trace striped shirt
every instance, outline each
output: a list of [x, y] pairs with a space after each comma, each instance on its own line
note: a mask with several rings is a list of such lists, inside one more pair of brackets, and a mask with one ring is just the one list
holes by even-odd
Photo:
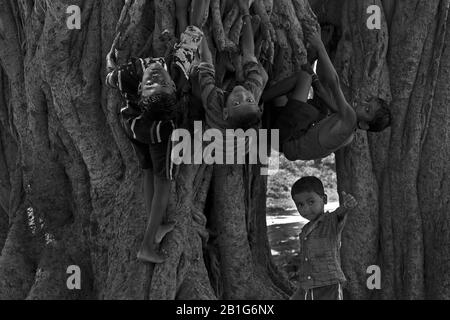
[[[125, 64], [121, 65], [116, 69], [109, 73], [106, 78], [106, 84], [112, 88], [118, 89], [126, 104], [120, 111], [120, 118], [122, 126], [126, 132], [127, 136], [142, 143], [160, 143], [168, 139], [172, 130], [174, 123], [169, 119], [165, 121], [150, 119], [141, 109], [139, 105], [140, 94], [139, 93], [139, 86], [142, 80], [144, 72], [150, 64], [157, 62], [167, 67], [163, 58], [147, 58], [143, 59], [132, 58]], [[148, 130], [149, 126], [151, 130]]]

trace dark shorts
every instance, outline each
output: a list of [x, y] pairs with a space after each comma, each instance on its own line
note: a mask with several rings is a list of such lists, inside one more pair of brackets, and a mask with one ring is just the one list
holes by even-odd
[[317, 108], [307, 103], [292, 99], [290, 99], [285, 106], [280, 108], [273, 108], [276, 110], [274, 128], [279, 130], [280, 138], [280, 144], [281, 146], [287, 141], [300, 132], [305, 132], [312, 124], [318, 120], [320, 113]]
[[343, 300], [342, 288], [340, 284], [334, 284], [332, 285], [309, 289], [299, 288], [294, 294], [291, 298], [291, 300]]
[[173, 171], [174, 167], [171, 161], [171, 152], [172, 148], [171, 135], [175, 127], [173, 121], [147, 121], [139, 117], [132, 119], [122, 119], [121, 124], [123, 125], [128, 137], [132, 143], [133, 148], [138, 159], [140, 166], [143, 170], [151, 170], [155, 176], [162, 178], [171, 179], [173, 178]]
[[327, 132], [340, 120], [337, 114], [333, 114], [328, 116], [322, 112], [315, 106], [308, 103], [292, 99], [290, 99], [285, 107], [275, 109], [280, 109], [276, 118], [274, 127], [280, 130], [280, 151], [283, 152], [287, 159], [292, 161], [301, 160], [312, 160], [324, 158], [348, 144], [353, 137], [352, 131], [345, 130], [334, 136], [332, 145], [323, 145], [320, 140], [320, 134]]
[[343, 131], [339, 134], [333, 136], [334, 141], [333, 145], [323, 145], [320, 140], [320, 134], [323, 132], [330, 132], [329, 128], [339, 121], [341, 121], [336, 114], [332, 114], [319, 122], [314, 124], [307, 130], [293, 136], [282, 144], [282, 150], [287, 159], [292, 161], [301, 160], [312, 160], [325, 158], [334, 152], [349, 144], [353, 138], [352, 130]]
[[171, 141], [165, 141], [160, 143], [152, 144], [145, 144], [133, 139], [130, 139], [134, 150], [138, 159], [140, 166], [143, 170], [151, 170], [154, 176], [171, 180], [173, 177], [173, 167], [170, 156], [171, 150]]

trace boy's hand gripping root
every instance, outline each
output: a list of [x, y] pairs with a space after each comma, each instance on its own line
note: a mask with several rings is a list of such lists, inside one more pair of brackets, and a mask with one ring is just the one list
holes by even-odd
[[342, 192], [343, 200], [343, 207], [347, 209], [351, 209], [355, 208], [358, 204], [357, 200], [350, 194], [345, 193], [347, 192]]

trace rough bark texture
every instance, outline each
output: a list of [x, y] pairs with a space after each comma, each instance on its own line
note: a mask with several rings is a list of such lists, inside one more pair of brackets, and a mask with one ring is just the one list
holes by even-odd
[[[104, 86], [104, 60], [113, 40], [123, 1], [84, 0], [67, 1], [23, 0], [0, 0], [0, 250], [0, 299], [207, 299], [228, 298], [279, 299], [288, 297], [293, 288], [272, 263], [267, 236], [265, 218], [266, 179], [260, 176], [258, 168], [239, 166], [231, 167], [183, 166], [173, 186], [168, 214], [177, 224], [176, 230], [163, 241], [163, 248], [168, 254], [168, 260], [161, 265], [147, 266], [136, 261], [136, 253], [142, 239], [147, 218], [142, 195], [142, 176], [131, 147], [119, 125], [117, 114], [121, 103], [116, 92]], [[173, 0], [134, 0], [122, 28], [123, 34], [119, 59], [121, 63], [130, 56], [165, 55], [176, 40], [175, 4]], [[297, 70], [305, 55], [302, 39], [304, 25], [316, 25], [314, 14], [304, 0], [289, 0], [277, 1], [272, 15], [273, 1], [256, 0], [255, 22], [263, 21], [255, 34], [259, 42], [258, 53], [269, 68], [276, 48], [281, 47], [275, 36], [274, 22], [288, 17], [295, 33], [281, 45], [296, 59], [294, 65], [288, 58], [281, 67], [285, 76]], [[220, 67], [235, 61], [242, 21], [234, 1], [211, 1], [211, 14], [206, 28], [224, 32], [213, 32]], [[69, 291], [66, 286], [66, 268], [71, 265], [79, 265], [82, 271], [82, 291]], [[81, 30], [68, 30], [66, 23], [68, 16], [66, 10], [69, 5], [78, 5], [81, 9]], [[289, 26], [278, 25], [278, 31], [287, 34]], [[295, 15], [294, 5], [306, 11]], [[275, 67], [274, 74], [281, 74]]]
[[[450, 142], [448, 125], [450, 118], [448, 81], [450, 76], [449, 59], [449, 1], [364, 1], [348, 0], [343, 2], [337, 1], [310, 1], [321, 24], [327, 27], [339, 41], [337, 46], [332, 42], [331, 49], [339, 73], [346, 86], [346, 94], [349, 100], [357, 103], [372, 96], [389, 105], [394, 117], [392, 128], [381, 134], [358, 133], [355, 143], [337, 154], [338, 183], [340, 189], [353, 193], [360, 201], [360, 206], [350, 217], [343, 238], [342, 255], [344, 270], [349, 279], [344, 297], [354, 299], [380, 298], [389, 299], [450, 299], [449, 251], [450, 239], [449, 174]], [[371, 265], [380, 265], [382, 274], [382, 290], [369, 291], [366, 286], [366, 268]], [[369, 16], [366, 12], [367, 7], [374, 4], [380, 6], [382, 13], [382, 30], [370, 30], [365, 26]], [[337, 2], [342, 3], [339, 20], [334, 9]]]
[[[123, 1], [74, 0], [69, 5], [79, 5], [82, 12], [82, 30], [69, 30], [66, 25], [68, 1], [0, 0], [0, 250], [0, 299], [218, 299], [285, 299], [293, 289], [273, 264], [267, 239], [265, 219], [266, 179], [260, 176], [258, 166], [183, 166], [173, 187], [168, 214], [178, 227], [162, 243], [170, 258], [159, 266], [147, 266], [137, 262], [136, 253], [142, 239], [147, 218], [142, 197], [142, 177], [131, 147], [119, 125], [117, 114], [121, 102], [115, 92], [104, 87], [104, 58], [113, 40]], [[376, 135], [358, 134], [354, 144], [336, 155], [340, 189], [353, 193], [362, 203], [349, 219], [343, 239], [342, 260], [349, 283], [345, 292], [346, 298], [450, 298], [449, 139], [450, 63], [449, 0], [370, 1], [366, 0], [311, 0], [311, 6], [317, 14], [349, 100], [356, 103], [373, 96], [390, 105], [394, 118], [392, 130]], [[272, 81], [280, 80], [297, 71], [306, 58], [303, 36], [309, 29], [318, 27], [316, 17], [305, 0], [256, 0], [253, 9], [258, 55], [267, 67]], [[172, 47], [177, 35], [173, 0], [134, 0], [125, 24], [120, 61], [130, 56], [163, 55]], [[238, 36], [242, 23], [232, 0], [212, 1], [207, 27], [214, 38], [218, 68], [225, 70], [236, 60]], [[374, 264], [382, 266], [382, 291], [371, 291], [366, 289], [367, 267]], [[82, 271], [82, 291], [69, 291], [66, 286], [68, 265], [79, 265]], [[368, 30], [366, 8], [373, 4], [380, 5], [383, 13], [381, 30]]]

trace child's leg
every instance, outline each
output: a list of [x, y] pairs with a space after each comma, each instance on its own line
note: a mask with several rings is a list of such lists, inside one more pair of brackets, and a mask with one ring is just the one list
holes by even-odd
[[[143, 179], [143, 194], [145, 206], [148, 217], [150, 217], [152, 203], [154, 192], [154, 179], [152, 162], [151, 157], [149, 153], [149, 147], [148, 145], [133, 139], [131, 139], [132, 145], [144, 174]], [[133, 128], [136, 129], [132, 132], [139, 134], [144, 124], [140, 122], [135, 122], [138, 124]], [[141, 135], [138, 136], [141, 137]]]
[[171, 75], [173, 80], [175, 83], [177, 90], [177, 92], [183, 92], [185, 88], [185, 87], [188, 83], [188, 82], [185, 75], [182, 70], [180, 70], [179, 66], [176, 64], [172, 64], [170, 72]]
[[297, 74], [297, 80], [295, 88], [290, 97], [290, 99], [291, 99], [303, 102], [307, 102], [312, 82], [312, 76], [307, 73], [303, 71], [302, 71]]
[[[152, 218], [151, 217], [152, 204], [154, 196], [155, 180], [152, 170], [148, 169], [144, 171], [144, 199], [146, 207], [148, 214], [148, 219]], [[159, 244], [167, 233], [173, 230], [173, 223], [167, 224], [161, 224], [157, 231], [155, 240], [156, 244]]]
[[287, 78], [280, 81], [266, 89], [263, 93], [261, 97], [261, 101], [263, 102], [267, 102], [277, 98], [280, 97], [287, 95], [289, 92], [293, 91], [296, 86], [297, 82], [297, 74], [293, 74], [293, 75]]
[[[158, 244], [167, 233], [173, 230], [175, 224], [162, 225], [162, 221], [166, 211], [168, 204], [171, 182], [168, 178], [167, 159], [170, 141], [169, 140], [170, 133], [173, 129], [172, 125], [168, 122], [160, 124], [158, 132], [154, 132], [154, 136], [161, 136], [162, 142], [149, 145], [149, 152], [153, 168], [152, 172], [153, 178], [153, 197], [151, 204], [150, 215], [141, 249], [138, 254], [138, 259], [145, 262], [156, 263], [162, 263], [165, 259], [158, 253]], [[151, 178], [146, 181], [150, 182]]]
[[[164, 257], [159, 254], [157, 248], [157, 241], [161, 241], [164, 235], [172, 230], [173, 226], [170, 229], [168, 225], [165, 234], [161, 228], [162, 221], [166, 211], [169, 197], [170, 187], [170, 180], [158, 177], [154, 177], [154, 190], [155, 190], [151, 208], [151, 212], [141, 249], [138, 255], [138, 259], [145, 262], [156, 263], [161, 263], [164, 261]], [[157, 240], [157, 234], [157, 233], [160, 228], [161, 232]]]
[[154, 191], [154, 179], [153, 174], [151, 169], [145, 169], [144, 172], [144, 191], [143, 189], [144, 195], [144, 199], [147, 210], [150, 216], [151, 207]]
[[[315, 107], [306, 103], [308, 99], [309, 92], [311, 85], [311, 76], [307, 73], [302, 71], [296, 74], [296, 80], [295, 87], [290, 96], [288, 101], [284, 107], [280, 109], [279, 114], [275, 123], [275, 128], [279, 130], [280, 142], [282, 145], [294, 135], [299, 132], [306, 130], [311, 124], [315, 122], [318, 116], [319, 112]], [[275, 89], [275, 91], [279, 89], [283, 91], [286, 89], [281, 86]], [[286, 85], [290, 84], [290, 79], [287, 80]]]
[[190, 78], [192, 69], [197, 51], [204, 36], [200, 28], [193, 26], [188, 26], [180, 36], [180, 41], [175, 46], [175, 50], [173, 54], [173, 68], [176, 73], [180, 76], [184, 77], [184, 82]]
[[319, 58], [317, 68], [318, 75], [324, 86], [329, 88], [334, 100], [336, 108], [335, 112], [341, 120], [339, 124], [337, 124], [338, 128], [335, 130], [340, 130], [339, 127], [345, 126], [355, 128], [357, 120], [356, 119], [356, 114], [352, 107], [348, 103], [344, 95], [340, 86], [340, 82], [339, 77], [336, 72], [324, 47], [319, 50]]
[[340, 86], [340, 79], [329, 57], [324, 45], [321, 40], [317, 31], [312, 36], [310, 40], [318, 52], [318, 75], [324, 86], [329, 88], [336, 103], [336, 113], [340, 119], [339, 127], [346, 126], [356, 128], [356, 115], [352, 107], [348, 104]]
[[311, 85], [312, 79], [310, 75], [304, 71], [300, 71], [289, 77], [278, 82], [274, 85], [265, 90], [261, 98], [262, 102], [270, 101], [278, 97], [284, 96], [292, 92], [291, 98], [299, 101], [306, 102], [308, 98], [309, 92]]
[[191, 92], [192, 96], [201, 101], [202, 97], [201, 96], [201, 90], [199, 80], [199, 76], [197, 72], [196, 74], [192, 75], [190, 79], [191, 87]]

